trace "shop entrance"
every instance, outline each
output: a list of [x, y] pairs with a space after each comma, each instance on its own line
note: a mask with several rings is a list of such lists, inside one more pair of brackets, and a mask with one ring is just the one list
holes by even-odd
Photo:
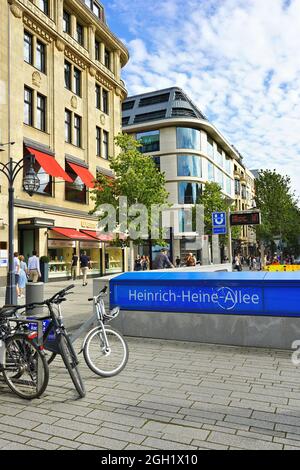
[[33, 250], [38, 250], [38, 246], [37, 248], [35, 241], [36, 240], [35, 233], [35, 229], [32, 229], [28, 230], [20, 230], [20, 235], [19, 239], [20, 239], [19, 253], [25, 256], [26, 262], [28, 262], [28, 258], [32, 255]]

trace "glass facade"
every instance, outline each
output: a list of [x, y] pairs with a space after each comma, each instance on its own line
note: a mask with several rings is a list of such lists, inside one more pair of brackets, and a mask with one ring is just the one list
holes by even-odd
[[202, 178], [201, 157], [189, 155], [180, 155], [177, 157], [178, 173], [179, 178], [181, 176], [186, 176], [195, 177]]
[[160, 149], [160, 131], [148, 131], [150, 132], [145, 132], [136, 134], [136, 140], [141, 141], [139, 142], [143, 145], [142, 146], [138, 148], [141, 153], [147, 153], [157, 151], [161, 150]]
[[214, 148], [213, 141], [208, 135], [207, 140], [207, 155], [213, 159], [214, 157]]
[[202, 193], [202, 185], [198, 183], [186, 182], [179, 182], [178, 185], [178, 196], [179, 194], [178, 200], [179, 204], [196, 204], [198, 200]]
[[201, 148], [201, 135], [200, 131], [195, 129], [189, 128], [177, 128], [177, 149], [187, 149], [200, 150]]
[[225, 159], [225, 170], [229, 173], [231, 174], [232, 170], [231, 158], [230, 160], [230, 158], [226, 156]]
[[223, 167], [223, 158], [222, 151], [218, 146], [217, 148], [216, 157], [216, 161], [219, 165]]
[[209, 162], [208, 163], [208, 181], [214, 181], [214, 167], [213, 163]]

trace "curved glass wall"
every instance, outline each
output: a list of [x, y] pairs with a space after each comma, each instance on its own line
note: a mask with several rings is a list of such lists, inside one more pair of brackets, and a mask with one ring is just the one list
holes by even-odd
[[141, 145], [142, 145], [138, 150], [142, 153], [147, 153], [157, 151], [161, 150], [160, 149], [160, 132], [159, 130], [151, 131], [136, 134], [136, 140], [140, 141]]
[[179, 177], [187, 177], [185, 176], [191, 177], [195, 177], [202, 178], [201, 157], [197, 156], [189, 155], [178, 155], [177, 160], [177, 165], [178, 169], [177, 173]]
[[200, 131], [195, 129], [190, 128], [186, 128], [178, 127], [176, 133], [177, 131], [177, 149], [187, 149], [200, 150], [201, 146], [201, 135]]
[[225, 170], [229, 173], [231, 174], [232, 167], [231, 164], [231, 160], [230, 158], [226, 156], [225, 159]]
[[213, 160], [214, 156], [214, 148], [213, 141], [208, 135], [207, 138], [207, 152], [208, 156], [212, 158]]
[[178, 192], [179, 196], [178, 198], [179, 204], [196, 204], [198, 200], [202, 193], [202, 185], [198, 183], [184, 182], [179, 182], [178, 185]]
[[218, 147], [217, 146], [216, 158], [216, 162], [221, 166], [223, 166], [223, 159], [222, 150]]
[[209, 162], [208, 163], [208, 181], [214, 181], [214, 167], [213, 163]]

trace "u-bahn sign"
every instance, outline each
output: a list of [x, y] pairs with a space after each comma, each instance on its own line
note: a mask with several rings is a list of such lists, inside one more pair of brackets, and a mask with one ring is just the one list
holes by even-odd
[[230, 225], [233, 226], [254, 225], [260, 225], [261, 223], [261, 215], [260, 211], [255, 211], [247, 212], [243, 211], [245, 212], [237, 212], [231, 213], [230, 218]]

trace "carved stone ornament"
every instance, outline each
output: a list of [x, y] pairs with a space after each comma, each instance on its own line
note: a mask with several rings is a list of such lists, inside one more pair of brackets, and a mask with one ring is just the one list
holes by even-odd
[[71, 100], [71, 104], [72, 108], [77, 109], [78, 102], [76, 97], [74, 96], [72, 96]]
[[97, 72], [95, 68], [91, 66], [89, 68], [89, 72], [92, 77], [95, 77]]
[[121, 97], [122, 95], [123, 94], [121, 89], [117, 87], [116, 86], [115, 92], [118, 97]]
[[22, 18], [22, 11], [20, 7], [16, 4], [15, 3], [10, 6], [10, 9], [13, 15], [17, 18]]
[[40, 87], [41, 81], [41, 76], [39, 72], [35, 71], [34, 73], [33, 71], [32, 78], [32, 84], [37, 87]]
[[105, 125], [105, 115], [103, 114], [101, 114], [100, 119], [101, 124], [104, 125]]
[[65, 49], [65, 45], [63, 41], [59, 39], [57, 39], [56, 42], [56, 47], [58, 51], [63, 52]]

